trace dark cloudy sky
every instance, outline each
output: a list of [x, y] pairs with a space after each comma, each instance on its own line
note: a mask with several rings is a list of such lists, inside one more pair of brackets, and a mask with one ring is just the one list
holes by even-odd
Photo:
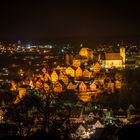
[[66, 2], [62, 1], [57, 2], [52, 0], [53, 1], [40, 1], [42, 0], [34, 1], [29, 1], [23, 0], [25, 1], [4, 0], [0, 5], [0, 40], [15, 41], [19, 39], [21, 40], [42, 41], [50, 41], [69, 40], [83, 40], [110, 39], [118, 38], [127, 39], [139, 39], [140, 35], [140, 10], [138, 1], [133, 0], [129, 1], [123, 0], [113, 0], [111, 1], [107, 0], [101, 1], [102, 0], [95, 1], [81, 0], [72, 0], [70, 1], [66, 0]]

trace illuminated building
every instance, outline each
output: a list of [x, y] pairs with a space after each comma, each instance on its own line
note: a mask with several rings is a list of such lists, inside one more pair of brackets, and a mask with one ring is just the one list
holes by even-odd
[[42, 88], [43, 85], [42, 84], [41, 80], [37, 80], [35, 84], [35, 89], [39, 89]]
[[56, 72], [57, 71], [53, 71], [51, 75], [51, 81], [54, 83], [58, 81], [58, 76]]
[[73, 55], [71, 54], [66, 54], [65, 58], [65, 62], [68, 66], [69, 65], [73, 62]]
[[79, 53], [80, 56], [85, 57], [86, 57], [87, 61], [92, 61], [93, 59], [93, 51], [91, 49], [87, 48], [81, 48], [80, 52]]
[[61, 72], [59, 74], [59, 80], [62, 80], [63, 79], [65, 75]]
[[76, 85], [71, 82], [70, 82], [67, 87], [68, 90], [75, 90], [77, 87], [77, 85]]
[[76, 79], [81, 78], [83, 76], [83, 72], [81, 68], [79, 67], [78, 67], [75, 72], [75, 75]]
[[83, 91], [87, 91], [87, 87], [84, 82], [81, 82], [79, 86], [79, 91], [82, 92]]
[[17, 89], [17, 85], [13, 80], [11, 83], [12, 88], [11, 86], [11, 90], [16, 90]]
[[66, 71], [66, 75], [68, 75], [72, 77], [75, 77], [75, 70], [73, 68], [69, 67], [67, 69], [66, 67], [65, 73]]
[[99, 73], [101, 68], [100, 64], [98, 62], [94, 65], [92, 65], [93, 72], [95, 73]]
[[81, 66], [81, 60], [79, 59], [75, 59], [74, 57], [73, 61], [73, 65], [72, 63], [73, 67], [77, 67], [76, 68]]
[[47, 72], [45, 67], [44, 69], [43, 67], [42, 71], [44, 75], [46, 72]]
[[125, 49], [126, 48], [122, 47], [120, 49], [120, 55], [122, 58], [123, 64], [125, 64], [126, 57], [125, 54]]
[[85, 79], [89, 79], [91, 76], [93, 74], [86, 69], [83, 71], [83, 78]]
[[61, 84], [59, 83], [61, 82], [56, 82], [53, 87], [53, 91], [56, 93], [61, 93], [63, 90], [63, 88]]
[[66, 54], [65, 59], [65, 63], [68, 65], [70, 65], [70, 59], [69, 54]]
[[47, 80], [51, 79], [48, 73], [47, 72], [44, 76], [44, 81], [49, 81]]
[[65, 75], [62, 80], [66, 86], [67, 84], [68, 86], [69, 81], [68, 77]]
[[46, 92], [49, 92], [50, 88], [48, 84], [46, 83], [45, 82], [43, 86]]
[[59, 80], [62, 80], [66, 86], [67, 85], [68, 85], [69, 80], [67, 76], [61, 72], [60, 72], [59, 76]]
[[91, 98], [90, 93], [85, 91], [86, 92], [82, 91], [84, 92], [80, 92], [78, 95], [79, 100], [83, 101], [84, 102], [89, 102]]
[[61, 70], [61, 67], [58, 65], [56, 68], [56, 70]]
[[26, 88], [22, 87], [20, 87], [19, 90], [19, 96], [20, 100], [24, 95], [25, 97], [26, 92]]
[[115, 86], [117, 89], [121, 89], [121, 82], [117, 80], [115, 82]]
[[105, 56], [105, 60], [102, 60], [102, 66], [106, 68], [111, 68], [116, 67], [117, 68], [121, 68], [125, 67], [125, 48], [120, 48], [120, 53], [106, 53]]
[[93, 82], [90, 86], [90, 90], [92, 91], [96, 91], [96, 84]]

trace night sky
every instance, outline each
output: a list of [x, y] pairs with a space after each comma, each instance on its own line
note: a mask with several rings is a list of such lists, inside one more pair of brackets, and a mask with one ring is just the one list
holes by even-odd
[[26, 1], [27, 0], [21, 1], [8, 0], [0, 3], [0, 41], [15, 41], [19, 40], [24, 41], [45, 42], [50, 41], [76, 41], [74, 40], [81, 41], [97, 41], [118, 39], [135, 40], [139, 41], [140, 37], [140, 10], [139, 3], [133, 0], [129, 1], [121, 0], [117, 0], [107, 1], [109, 0], [100, 1], [100, 0], [92, 2], [87, 0], [83, 1], [73, 0], [65, 2], [63, 1], [56, 2], [52, 0], [52, 1]]

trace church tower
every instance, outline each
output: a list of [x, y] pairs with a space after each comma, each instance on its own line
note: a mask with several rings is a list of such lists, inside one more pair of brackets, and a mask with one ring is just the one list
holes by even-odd
[[123, 59], [123, 64], [125, 64], [125, 58], [126, 60], [125, 52], [125, 48], [124, 47], [120, 47], [120, 55]]

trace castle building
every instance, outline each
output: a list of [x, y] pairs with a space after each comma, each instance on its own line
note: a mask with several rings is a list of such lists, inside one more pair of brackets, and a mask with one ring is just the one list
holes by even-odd
[[87, 48], [81, 48], [80, 53], [79, 51], [79, 55], [82, 57], [84, 57], [88, 60], [86, 61], [92, 61], [93, 59], [93, 51], [91, 49]]

